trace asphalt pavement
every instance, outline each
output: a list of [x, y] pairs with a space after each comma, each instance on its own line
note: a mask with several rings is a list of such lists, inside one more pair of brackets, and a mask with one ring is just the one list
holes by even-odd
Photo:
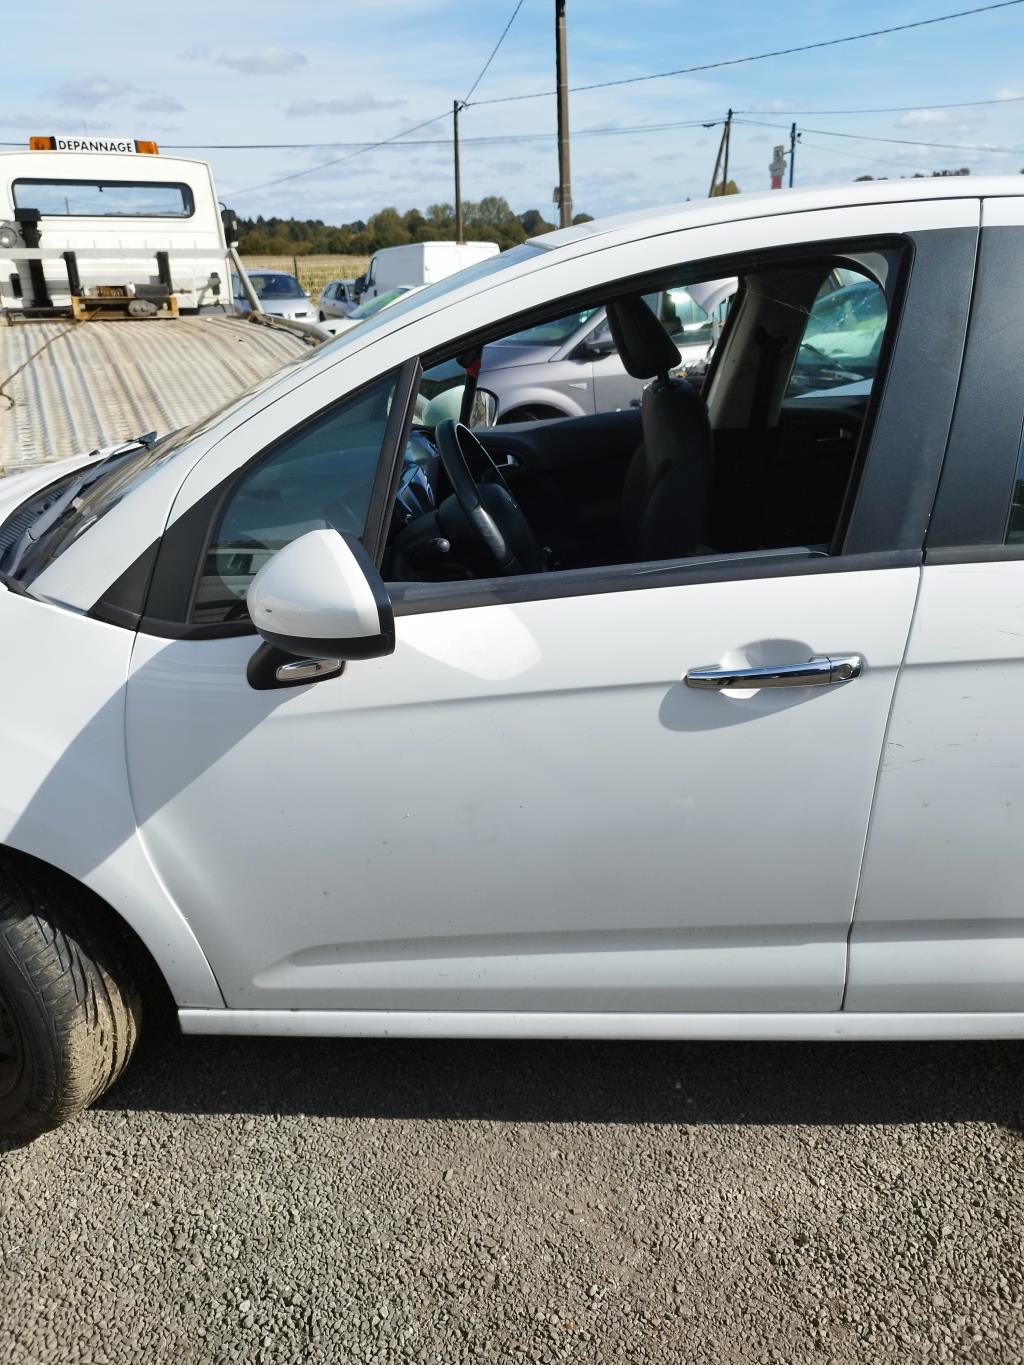
[[656, 1362], [667, 1365], [1021, 1361], [1024, 1357], [1024, 1110], [1020, 1045], [776, 1045], [265, 1041], [175, 1038], [151, 1044], [97, 1110], [26, 1147], [0, 1147], [0, 1362], [4, 1365], [221, 1365], [346, 1365], [350, 1362]]

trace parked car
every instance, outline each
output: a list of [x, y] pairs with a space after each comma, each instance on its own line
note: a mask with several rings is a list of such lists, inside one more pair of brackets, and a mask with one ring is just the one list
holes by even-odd
[[791, 385], [795, 393], [817, 392], [863, 382], [872, 376], [877, 366], [887, 320], [884, 296], [867, 281], [862, 280], [839, 287], [822, 301], [806, 331], [795, 362]]
[[[528, 327], [485, 347], [478, 386], [494, 396], [499, 421], [505, 423], [575, 416], [638, 405], [645, 381], [626, 372], [603, 308], [581, 308], [561, 318]], [[645, 297], [679, 347], [680, 358], [679, 372], [702, 371], [722, 327], [729, 299], [735, 291], [736, 279], [719, 282], [707, 296], [711, 311], [705, 311], [683, 287]]]
[[[966, 177], [727, 197], [550, 233], [400, 300], [194, 426], [0, 481], [0, 755], [0, 1122], [7, 1132], [37, 1133], [95, 1099], [126, 1066], [154, 982], [173, 999], [185, 1032], [257, 1035], [861, 1039], [1024, 1037], [1024, 733], [1017, 685], [1024, 677], [1024, 479], [1021, 468], [1024, 199], [1020, 178]], [[470, 413], [480, 355], [495, 339], [603, 307], [625, 371], [646, 382], [640, 408], [475, 430], [430, 411], [460, 392], [458, 416]], [[644, 296], [733, 276], [736, 292], [701, 393], [673, 375], [681, 354]], [[886, 319], [854, 390], [795, 391], [799, 349], [823, 334], [843, 364], [861, 343], [857, 307], [833, 317], [824, 283], [843, 267]]]
[[318, 306], [320, 323], [331, 317], [346, 318], [358, 305], [358, 298], [355, 288], [355, 281], [350, 279], [340, 279], [328, 282], [321, 291]]
[[[246, 272], [265, 313], [292, 320], [305, 320], [314, 318], [314, 312], [309, 294], [303, 288], [295, 276], [285, 272], [266, 270], [252, 270]], [[251, 311], [251, 305], [242, 290], [240, 279], [236, 273], [232, 273], [233, 298], [236, 313], [244, 315]]]
[[399, 286], [418, 286], [435, 283], [476, 263], [491, 258], [500, 252], [496, 242], [473, 241], [469, 242], [433, 241], [408, 244], [379, 250], [373, 256], [366, 272], [355, 282], [359, 298], [364, 301], [377, 297], [383, 292]]
[[323, 329], [335, 336], [341, 335], [382, 311], [404, 296], [417, 292], [422, 286], [402, 286], [388, 291], [360, 305], [343, 318], [326, 320], [323, 324]]

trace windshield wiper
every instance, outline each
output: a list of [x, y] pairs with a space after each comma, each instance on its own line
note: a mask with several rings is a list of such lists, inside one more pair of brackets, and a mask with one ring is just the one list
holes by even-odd
[[56, 523], [81, 494], [114, 462], [134, 450], [141, 448], [150, 449], [156, 440], [156, 432], [150, 432], [124, 442], [99, 461], [86, 467], [65, 489], [56, 499], [40, 512], [6, 554], [3, 569], [5, 576], [13, 575], [24, 557]]

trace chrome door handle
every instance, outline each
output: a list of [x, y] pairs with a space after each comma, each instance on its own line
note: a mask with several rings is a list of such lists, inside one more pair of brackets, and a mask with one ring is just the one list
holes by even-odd
[[861, 656], [852, 654], [837, 656], [816, 656], [805, 663], [744, 669], [724, 669], [711, 667], [688, 670], [684, 677], [686, 685], [694, 688], [712, 690], [804, 686], [826, 686], [849, 681], [860, 676], [863, 662]]

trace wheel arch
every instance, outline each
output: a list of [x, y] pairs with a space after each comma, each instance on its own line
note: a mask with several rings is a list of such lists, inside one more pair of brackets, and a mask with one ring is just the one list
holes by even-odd
[[533, 414], [537, 420], [562, 419], [577, 415], [566, 411], [551, 404], [537, 401], [516, 404], [501, 415], [498, 421], [507, 422], [515, 421], [518, 413], [527, 412]]
[[164, 897], [162, 906], [154, 904], [142, 888], [129, 873], [110, 875], [110, 863], [83, 878], [71, 868], [17, 844], [5, 842], [0, 843], [0, 876], [5, 860], [46, 874], [57, 887], [65, 886], [100, 923], [125, 934], [148, 984], [176, 1008], [207, 1001], [210, 1008], [224, 1008], [224, 1000], [208, 960], [182, 914]]
[[479, 387], [495, 395], [498, 401], [498, 422], [507, 420], [505, 413], [526, 409], [548, 408], [552, 417], [568, 418], [585, 416], [593, 411], [592, 398], [588, 388], [587, 397], [592, 400], [589, 407], [559, 390], [540, 383], [509, 384], [507, 388], [498, 381], [496, 375], [480, 374]]

